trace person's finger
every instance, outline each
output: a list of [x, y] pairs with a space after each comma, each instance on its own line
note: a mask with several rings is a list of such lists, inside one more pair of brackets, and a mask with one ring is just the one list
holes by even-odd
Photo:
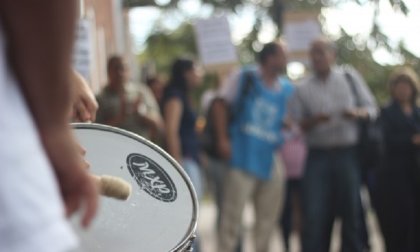
[[65, 199], [66, 215], [68, 217], [72, 216], [79, 208], [80, 206], [80, 201], [78, 197], [73, 197], [72, 195], [72, 197]]
[[[76, 144], [78, 151], [83, 157], [85, 156], [87, 151], [86, 150], [82, 145], [79, 144], [81, 143], [76, 142]], [[89, 169], [90, 165], [87, 161], [86, 159], [82, 158], [81, 159], [81, 160], [83, 168], [88, 169]]]
[[68, 116], [69, 114], [69, 119], [70, 117], [72, 121], [75, 121], [77, 117], [77, 112], [74, 105], [72, 106], [71, 106], [70, 110]]
[[83, 168], [88, 169], [90, 168], [90, 163], [88, 162], [84, 159], [83, 160]]
[[90, 114], [88, 110], [88, 109], [83, 101], [79, 102], [78, 102], [76, 106], [77, 106], [77, 111], [79, 115], [81, 121], [85, 122], [90, 120]]
[[86, 154], [86, 150], [80, 143], [76, 142], [75, 141], [76, 147], [77, 148], [79, 153], [83, 156], [87, 155]]
[[71, 110], [71, 120], [74, 122], [81, 122], [81, 121], [76, 105], [73, 105], [72, 109]]
[[93, 181], [88, 178], [86, 183], [86, 188], [84, 198], [85, 208], [84, 215], [82, 221], [82, 225], [84, 228], [88, 228], [96, 214], [98, 206], [98, 192], [97, 188], [94, 184]]
[[85, 106], [86, 106], [89, 113], [89, 116], [91, 121], [95, 121], [96, 117], [96, 113], [98, 109], [98, 104], [95, 98], [94, 97], [88, 100], [85, 100]]

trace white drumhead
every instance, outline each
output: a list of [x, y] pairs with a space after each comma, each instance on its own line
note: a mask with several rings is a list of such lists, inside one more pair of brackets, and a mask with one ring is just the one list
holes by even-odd
[[[90, 165], [91, 173], [98, 175], [110, 175], [122, 178], [132, 185], [132, 193], [127, 201], [122, 201], [101, 197], [98, 214], [91, 228], [87, 231], [80, 230], [78, 219], [73, 220], [75, 229], [79, 234], [81, 242], [81, 251], [93, 252], [97, 251], [152, 252], [160, 252], [175, 251], [187, 241], [194, 233], [196, 226], [198, 210], [196, 196], [190, 181], [184, 172], [171, 157], [155, 145], [141, 137], [123, 130], [98, 124], [73, 124], [75, 134], [80, 143], [86, 150], [86, 158]], [[142, 164], [148, 164], [147, 168], [150, 173], [146, 173], [146, 177], [159, 177], [157, 183], [164, 186], [152, 188], [146, 184], [139, 185], [144, 177], [139, 171]]]

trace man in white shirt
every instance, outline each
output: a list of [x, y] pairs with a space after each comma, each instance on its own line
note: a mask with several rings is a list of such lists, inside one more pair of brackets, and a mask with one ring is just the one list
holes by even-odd
[[[300, 122], [302, 127], [305, 131], [306, 140], [309, 150], [303, 180], [303, 225], [302, 252], [320, 252], [329, 251], [330, 238], [334, 216], [340, 216], [342, 221], [342, 251], [349, 251], [353, 252], [364, 251], [360, 233], [362, 229], [360, 198], [360, 170], [357, 153], [357, 146], [359, 139], [358, 130], [358, 120], [368, 120], [377, 117], [377, 107], [374, 99], [364, 80], [356, 70], [352, 69], [345, 70], [335, 66], [335, 45], [326, 38], [319, 38], [311, 44], [310, 55], [314, 74], [309, 75], [298, 88], [291, 107], [293, 111], [291, 113], [295, 120]], [[356, 92], [352, 92], [353, 86]]]
[[69, 216], [82, 206], [85, 210], [82, 216], [82, 224], [87, 227], [95, 214], [97, 203], [97, 191], [86, 170], [86, 166], [71, 131], [69, 124], [72, 97], [70, 65], [70, 57], [75, 28], [76, 4], [74, 0], [56, 1], [52, 0], [30, 1], [2, 0], [0, 4], [0, 142], [0, 164], [1, 169], [0, 182], [0, 251], [15, 252], [37, 251], [48, 252], [68, 251], [76, 246], [76, 240], [65, 215]]

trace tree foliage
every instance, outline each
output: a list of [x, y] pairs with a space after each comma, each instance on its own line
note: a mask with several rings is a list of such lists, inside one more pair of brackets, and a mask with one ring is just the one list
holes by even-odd
[[389, 99], [389, 94], [387, 84], [387, 80], [393, 66], [385, 66], [381, 65], [374, 60], [371, 50], [366, 46], [362, 46], [355, 43], [352, 37], [343, 30], [341, 30], [342, 36], [336, 41], [337, 49], [337, 58], [338, 64], [351, 65], [357, 69], [365, 79], [373, 93], [376, 99], [380, 104], [384, 104]]
[[[256, 46], [255, 45], [262, 27], [263, 18], [270, 17], [277, 28], [277, 36], [282, 33], [284, 10], [320, 10], [324, 7], [330, 7], [346, 2], [354, 2], [362, 6], [373, 2], [376, 9], [369, 40], [360, 42], [342, 30], [339, 38], [336, 42], [338, 46], [338, 63], [350, 64], [356, 67], [366, 79], [378, 100], [382, 103], [388, 98], [387, 78], [393, 66], [382, 66], [374, 60], [372, 52], [377, 48], [385, 48], [397, 57], [402, 58], [404, 63], [411, 66], [420, 74], [420, 61], [418, 57], [405, 48], [403, 42], [396, 48], [390, 44], [389, 38], [382, 31], [377, 22], [377, 17], [379, 13], [379, 4], [386, 1], [390, 3], [394, 10], [406, 15], [409, 11], [405, 0], [228, 0], [201, 0], [201, 3], [214, 7], [214, 11], [223, 10], [228, 10], [234, 13], [239, 11], [244, 5], [252, 5], [256, 7], [254, 26], [249, 34], [244, 38], [238, 46], [239, 55], [241, 63], [249, 63], [253, 61]], [[197, 57], [197, 52], [192, 25], [188, 21], [172, 32], [157, 27], [146, 41], [146, 50], [141, 56], [142, 61], [155, 60], [158, 71], [163, 72], [167, 71], [171, 61], [177, 56], [189, 54]], [[125, 0], [126, 6], [155, 6], [164, 9], [174, 10], [178, 5], [182, 0], [167, 0], [165, 4], [158, 4], [163, 1], [147, 0]]]
[[[223, 9], [235, 12], [241, 7], [245, 5], [253, 5], [266, 12], [267, 15], [271, 17], [273, 21], [277, 26], [280, 32], [282, 30], [283, 20], [283, 14], [286, 9], [319, 9], [323, 7], [333, 6], [345, 2], [355, 2], [360, 5], [363, 5], [369, 2], [375, 3], [378, 11], [379, 7], [379, 4], [384, 1], [388, 1], [395, 10], [403, 13], [404, 14], [408, 14], [409, 10], [406, 3], [406, 0], [227, 0], [201, 0], [201, 3], [209, 5], [217, 9]], [[125, 5], [129, 7], [148, 6], [153, 6], [165, 9], [172, 8], [176, 8], [182, 0], [169, 0], [164, 4], [160, 4], [160, 1], [154, 0], [124, 0]]]
[[197, 51], [192, 24], [188, 22], [185, 22], [173, 31], [169, 31], [162, 28], [155, 28], [151, 35], [146, 39], [146, 50], [140, 55], [140, 59], [144, 64], [152, 60], [158, 73], [167, 73], [173, 60], [177, 57], [186, 57], [197, 58]]

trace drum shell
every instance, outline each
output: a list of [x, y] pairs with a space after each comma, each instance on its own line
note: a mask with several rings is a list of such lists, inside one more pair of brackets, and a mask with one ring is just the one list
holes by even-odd
[[[178, 163], [159, 147], [147, 140], [135, 134], [116, 128], [99, 124], [92, 124], [79, 123], [72, 124], [76, 136], [80, 143], [86, 150], [86, 159], [90, 164], [92, 173], [98, 175], [110, 175], [122, 178], [131, 184], [133, 190], [131, 195], [127, 201], [120, 201], [101, 197], [98, 216], [89, 232], [80, 231], [77, 220], [73, 220], [75, 230], [79, 234], [81, 242], [81, 251], [154, 251], [187, 251], [189, 245], [194, 238], [198, 215], [198, 204], [194, 189], [190, 180]], [[144, 182], [149, 176], [153, 178], [159, 177], [158, 183], [169, 184], [170, 180], [175, 188], [176, 197], [173, 201], [160, 197], [155, 188], [148, 190], [149, 181]], [[142, 160], [147, 160], [149, 174], [140, 176], [142, 168], [129, 163], [130, 154], [137, 158], [137, 164]]]

